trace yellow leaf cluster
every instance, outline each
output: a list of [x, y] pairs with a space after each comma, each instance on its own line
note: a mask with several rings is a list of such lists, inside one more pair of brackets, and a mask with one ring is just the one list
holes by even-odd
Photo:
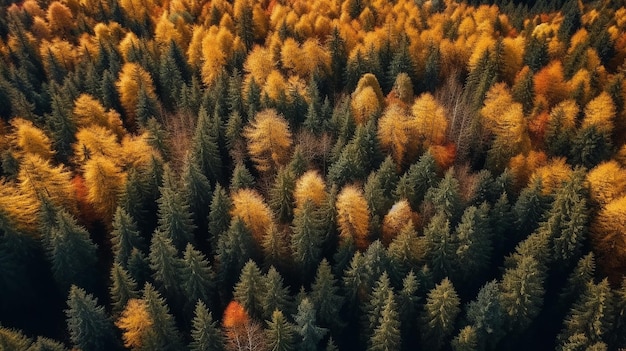
[[342, 189], [337, 198], [336, 205], [337, 215], [336, 219], [340, 234], [341, 241], [354, 240], [356, 247], [360, 250], [365, 250], [369, 245], [369, 240], [370, 212], [362, 190], [353, 185], [348, 185]]
[[446, 139], [448, 124], [444, 109], [434, 97], [429, 93], [424, 93], [416, 99], [411, 109], [413, 117], [411, 123], [421, 141], [422, 141], [425, 147], [433, 145], [439, 145], [444, 143]]
[[244, 188], [246, 189], [240, 189], [231, 196], [233, 206], [231, 210], [231, 216], [240, 218], [251, 232], [256, 242], [260, 244], [267, 231], [273, 224], [272, 211], [258, 192], [252, 189]]
[[530, 182], [541, 181], [542, 191], [545, 195], [551, 194], [558, 189], [562, 187], [562, 185], [570, 176], [573, 171], [569, 165], [566, 162], [564, 158], [556, 158], [548, 161], [547, 165], [537, 168], [530, 178]]
[[148, 72], [139, 65], [133, 62], [126, 62], [123, 66], [116, 84], [121, 104], [128, 118], [128, 124], [133, 127], [135, 126], [136, 118], [137, 117], [136, 110], [139, 93], [142, 88], [144, 89], [149, 98], [156, 100], [155, 90], [152, 78]]
[[259, 171], [265, 172], [283, 165], [287, 162], [290, 156], [290, 151], [292, 143], [292, 136], [290, 131], [288, 122], [273, 109], [267, 109], [258, 113], [250, 124], [245, 127], [244, 134], [247, 141], [247, 148], [252, 160]]
[[616, 161], [612, 160], [600, 164], [587, 173], [587, 180], [589, 184], [589, 191], [591, 199], [596, 203], [603, 206], [624, 195], [626, 191], [626, 170], [621, 167]]
[[16, 184], [7, 182], [0, 178], [0, 211], [7, 215], [8, 219], [14, 224], [15, 224], [17, 229], [29, 233], [35, 233], [38, 226], [37, 216], [32, 215], [38, 212], [40, 207], [40, 203], [39, 198], [23, 193]]
[[75, 208], [76, 204], [74, 191], [71, 182], [71, 173], [62, 166], [54, 166], [47, 160], [42, 159], [39, 155], [31, 154], [25, 154], [20, 164], [20, 169], [18, 175], [19, 191], [32, 199], [39, 199], [44, 196], [48, 198], [55, 204], [75, 213]]
[[382, 243], [387, 247], [408, 223], [415, 225], [419, 222], [419, 215], [411, 209], [410, 205], [406, 199], [404, 199], [395, 203], [383, 219], [382, 232]]
[[307, 200], [311, 200], [316, 206], [321, 206], [326, 199], [326, 187], [323, 177], [315, 170], [309, 170], [302, 175], [296, 182], [293, 194], [295, 202], [296, 209], [300, 208], [305, 204]]
[[419, 145], [414, 138], [416, 133], [414, 132], [409, 114], [401, 107], [396, 104], [393, 104], [388, 107], [379, 120], [377, 136], [383, 149], [391, 154], [396, 164], [400, 166], [411, 162], [412, 158], [416, 155]]
[[530, 177], [539, 167], [544, 167], [547, 163], [547, 157], [544, 152], [531, 150], [528, 154], [519, 154], [511, 158], [508, 166], [515, 181], [516, 187], [517, 189], [521, 189], [526, 186]]
[[602, 92], [585, 106], [584, 115], [585, 115], [582, 124], [582, 128], [594, 126], [598, 131], [605, 132], [610, 135], [613, 130], [613, 120], [616, 114], [615, 106], [612, 99], [607, 92]]
[[122, 150], [117, 142], [117, 137], [109, 130], [100, 126], [92, 125], [91, 126], [80, 128], [76, 134], [76, 142], [73, 146], [74, 152], [74, 156], [78, 164], [88, 161], [91, 157], [102, 156], [108, 159], [115, 160], [118, 158]]
[[75, 21], [71, 11], [67, 6], [58, 1], [53, 1], [48, 7], [46, 14], [46, 18], [48, 22], [51, 32], [61, 36], [67, 35], [71, 29], [73, 29], [75, 25]]
[[260, 85], [264, 85], [266, 80], [269, 75], [275, 68], [275, 63], [272, 59], [272, 54], [267, 48], [259, 46], [255, 46], [248, 56], [244, 64], [244, 70]]
[[44, 131], [34, 125], [30, 121], [20, 118], [13, 118], [10, 123], [13, 128], [12, 141], [15, 147], [23, 153], [28, 153], [38, 155], [44, 160], [49, 160], [53, 155], [51, 144], [51, 140], [47, 136]]
[[114, 214], [117, 207], [119, 197], [124, 189], [126, 180], [126, 173], [122, 172], [122, 169], [113, 162], [111, 158], [100, 155], [94, 155], [84, 163], [84, 177], [86, 186], [88, 190], [87, 199], [93, 206], [97, 213], [104, 219], [105, 223], [111, 223]]
[[377, 94], [371, 86], [367, 86], [354, 95], [351, 101], [352, 112], [354, 118], [358, 125], [364, 124], [379, 113], [382, 107], [382, 106], [377, 98]]
[[606, 274], [612, 277], [619, 279], [623, 276], [623, 271], [626, 266], [626, 234], [626, 195], [612, 201], [602, 208], [592, 223], [591, 228], [592, 235], [591, 238], [595, 249], [600, 255], [602, 264]]
[[100, 126], [108, 129], [118, 137], [122, 137], [125, 133], [119, 114], [113, 110], [106, 111], [100, 102], [89, 94], [82, 94], [75, 100], [73, 114], [74, 120], [78, 127], [86, 127], [92, 125]]
[[142, 346], [149, 331], [152, 330], [153, 321], [147, 309], [147, 305], [145, 301], [140, 299], [130, 299], [127, 304], [120, 317], [115, 323], [116, 326], [122, 330], [122, 335], [125, 348], [138, 349]]

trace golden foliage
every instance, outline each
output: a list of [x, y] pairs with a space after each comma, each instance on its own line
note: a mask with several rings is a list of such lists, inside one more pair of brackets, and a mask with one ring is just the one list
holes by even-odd
[[447, 143], [443, 145], [431, 145], [427, 150], [433, 157], [438, 169], [445, 170], [452, 166], [455, 160], [456, 154], [456, 145], [453, 143]]
[[444, 109], [434, 97], [429, 93], [424, 93], [416, 99], [412, 107], [412, 113], [413, 117], [411, 124], [417, 134], [419, 141], [423, 143], [425, 147], [433, 145], [440, 145], [444, 143], [446, 139], [448, 124]]
[[395, 203], [384, 217], [382, 227], [382, 243], [387, 247], [409, 222], [416, 226], [419, 222], [419, 215], [411, 209], [410, 205], [406, 199], [404, 199]]
[[368, 248], [369, 240], [370, 212], [362, 190], [353, 185], [349, 185], [344, 187], [338, 195], [336, 203], [337, 215], [336, 219], [340, 234], [341, 241], [354, 240], [357, 248], [362, 251]]
[[532, 150], [527, 154], [519, 154], [511, 158], [508, 165], [514, 180], [517, 189], [521, 189], [526, 186], [530, 177], [535, 171], [537, 168], [545, 166], [547, 163], [547, 155], [542, 151], [536, 151]]
[[44, 196], [50, 199], [53, 203], [66, 209], [73, 213], [76, 213], [74, 192], [71, 182], [71, 174], [64, 166], [54, 166], [47, 160], [42, 159], [39, 155], [31, 154], [25, 154], [22, 159], [18, 175], [18, 180], [20, 192], [37, 201]]
[[584, 113], [584, 117], [581, 128], [585, 128], [593, 126], [600, 132], [604, 132], [610, 135], [613, 130], [613, 120], [616, 114], [615, 107], [613, 101], [607, 92], [602, 92], [585, 106]]
[[292, 136], [289, 127], [288, 122], [273, 109], [266, 109], [256, 114], [253, 121], [245, 127], [244, 134], [247, 141], [247, 148], [252, 160], [259, 171], [266, 172], [272, 169], [276, 169], [280, 166], [284, 165], [289, 159], [292, 142]]
[[311, 200], [316, 206], [321, 206], [326, 199], [325, 182], [321, 175], [315, 170], [309, 170], [302, 175], [296, 182], [293, 194], [295, 202], [296, 210], [305, 204], [307, 200]]
[[396, 163], [399, 167], [412, 161], [418, 150], [419, 145], [414, 138], [416, 133], [413, 129], [409, 116], [403, 108], [396, 104], [391, 104], [385, 111], [379, 120], [378, 125], [378, 131], [377, 135], [381, 146], [386, 152], [390, 153]]
[[589, 191], [591, 199], [596, 203], [603, 206], [624, 195], [626, 191], [626, 172], [616, 161], [612, 160], [600, 164], [587, 173], [587, 180], [589, 184]]
[[94, 155], [86, 161], [84, 165], [84, 177], [86, 186], [89, 190], [87, 198], [94, 208], [104, 221], [104, 223], [111, 223], [114, 214], [117, 207], [119, 197], [122, 193], [127, 178], [125, 173], [108, 157], [100, 155]]
[[7, 215], [8, 219], [14, 224], [15, 224], [17, 229], [25, 232], [35, 234], [38, 228], [38, 221], [37, 216], [32, 215], [39, 212], [40, 202], [38, 197], [34, 197], [27, 193], [22, 192], [18, 186], [11, 182], [5, 182], [4, 179], [0, 179], [0, 211]]
[[535, 99], [538, 101], [545, 101], [547, 104], [546, 109], [566, 99], [569, 94], [568, 86], [564, 80], [563, 67], [562, 62], [557, 60], [551, 62], [545, 67], [536, 73], [533, 78], [535, 90]]
[[111, 131], [100, 126], [93, 125], [79, 129], [76, 135], [76, 142], [73, 146], [75, 159], [77, 164], [82, 164], [91, 158], [97, 156], [102, 156], [111, 160], [117, 160], [122, 151], [116, 137]]
[[74, 17], [71, 11], [67, 6], [62, 3], [58, 1], [53, 1], [48, 7], [46, 14], [46, 18], [48, 22], [51, 32], [59, 35], [63, 37], [70, 34], [69, 33], [75, 26], [75, 22]]
[[81, 94], [74, 102], [73, 116], [75, 122], [78, 127], [84, 127], [92, 125], [96, 125], [110, 129], [113, 132], [120, 136], [124, 133], [121, 120], [118, 115], [112, 114], [107, 114], [107, 112], [100, 102], [92, 96], [88, 94]]
[[351, 101], [352, 113], [355, 120], [359, 125], [364, 124], [379, 113], [382, 107], [377, 98], [377, 95], [374, 90], [371, 86], [366, 86], [358, 93], [354, 94]]
[[34, 125], [30, 121], [20, 118], [13, 118], [10, 122], [13, 129], [12, 140], [15, 147], [22, 152], [34, 154], [39, 156], [44, 160], [49, 160], [53, 155], [51, 141], [44, 131]]
[[248, 55], [244, 64], [244, 70], [251, 75], [251, 77], [255, 79], [256, 83], [260, 85], [264, 85], [266, 80], [269, 75], [275, 68], [275, 63], [272, 59], [272, 54], [267, 48], [256, 45]]
[[591, 227], [592, 236], [591, 237], [595, 250], [599, 255], [599, 262], [609, 276], [615, 280], [620, 280], [626, 267], [626, 234], [626, 200], [625, 195], [610, 202], [601, 210], [593, 221]]
[[546, 165], [540, 167], [533, 172], [530, 178], [529, 182], [532, 183], [539, 180], [541, 181], [542, 191], [545, 195], [551, 194], [562, 186], [565, 181], [570, 177], [572, 170], [570, 166], [566, 162], [564, 158], [556, 158], [548, 161]]
[[[78, 49], [67, 41], [55, 38], [51, 41], [43, 40], [39, 47], [40, 55], [44, 58], [48, 57], [48, 55], [52, 55], [59, 65], [61, 65], [65, 70], [71, 71], [78, 59], [79, 51]], [[48, 60], [43, 60], [44, 67], [49, 75], [51, 71]]]
[[127, 120], [130, 127], [135, 127], [137, 114], [136, 115], [136, 110], [139, 93], [143, 88], [149, 98], [156, 100], [156, 96], [152, 78], [149, 73], [136, 63], [130, 62], [126, 62], [123, 66], [116, 84], [121, 104], [128, 118]]
[[250, 231], [258, 245], [262, 242], [263, 238], [273, 223], [272, 211], [266, 203], [263, 198], [256, 190], [246, 188], [244, 189], [240, 189], [231, 196], [233, 206], [231, 210], [231, 217], [239, 217]]
[[151, 146], [149, 142], [149, 137], [148, 133], [143, 133], [139, 135], [130, 135], [126, 136], [122, 139], [120, 151], [121, 152], [118, 158], [118, 164], [124, 168], [147, 169], [151, 166], [153, 158], [161, 159], [160, 153]]
[[122, 330], [122, 335], [125, 348], [137, 349], [140, 348], [143, 344], [148, 332], [152, 329], [153, 321], [147, 309], [147, 305], [145, 301], [140, 299], [130, 299], [127, 304], [118, 320], [114, 324]]
[[244, 325], [249, 322], [250, 318], [248, 314], [245, 310], [243, 306], [233, 299], [227, 306], [224, 312], [222, 321], [222, 325], [226, 328], [233, 328], [240, 327]]
[[282, 96], [287, 97], [288, 94], [287, 89], [287, 83], [285, 77], [276, 69], [271, 71], [269, 75], [266, 78], [265, 83], [263, 86], [263, 93], [267, 95], [267, 97], [277, 102]]

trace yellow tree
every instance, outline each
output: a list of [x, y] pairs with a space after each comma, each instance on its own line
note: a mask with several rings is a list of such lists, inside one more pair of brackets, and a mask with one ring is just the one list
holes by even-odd
[[412, 210], [409, 203], [405, 198], [395, 203], [384, 217], [382, 227], [382, 243], [387, 247], [393, 240], [404, 228], [407, 224], [418, 225], [419, 221], [419, 217], [417, 213]]
[[75, 162], [78, 164], [82, 164], [87, 161], [92, 157], [97, 156], [103, 156], [111, 160], [118, 160], [119, 156], [122, 151], [115, 135], [109, 130], [99, 126], [91, 125], [93, 126], [84, 127], [78, 130], [76, 134], [76, 142], [73, 146]]
[[239, 190], [231, 195], [232, 206], [231, 213], [231, 217], [239, 217], [249, 229], [255, 239], [256, 243], [260, 245], [265, 235], [273, 224], [272, 211], [258, 192], [252, 189], [245, 188]]
[[384, 97], [380, 86], [376, 76], [370, 73], [365, 73], [360, 79], [355, 90], [352, 94], [351, 105], [352, 110], [355, 121], [359, 124], [364, 124], [374, 115], [378, 114], [384, 108]]
[[37, 231], [39, 223], [38, 218], [32, 214], [39, 212], [40, 204], [39, 199], [31, 196], [22, 192], [18, 186], [13, 182], [7, 182], [3, 179], [0, 179], [0, 211], [6, 215], [10, 221], [16, 225], [17, 229], [24, 231], [26, 233], [31, 233], [35, 234]]
[[85, 162], [84, 167], [84, 178], [88, 191], [87, 198], [94, 208], [104, 221], [104, 223], [111, 223], [118, 204], [118, 199], [124, 189], [126, 180], [126, 174], [108, 157], [100, 155], [94, 155]]
[[587, 179], [589, 186], [589, 191], [591, 199], [598, 205], [603, 206], [622, 196], [626, 193], [626, 171], [616, 161], [612, 160], [600, 164], [590, 171], [587, 175]]
[[107, 128], [121, 138], [125, 134], [119, 114], [113, 111], [106, 111], [100, 102], [92, 96], [88, 94], [82, 94], [74, 101], [73, 117], [78, 127], [84, 127], [92, 125], [95, 125]]
[[63, 207], [73, 213], [76, 213], [76, 203], [74, 191], [71, 181], [71, 173], [62, 166], [53, 166], [49, 160], [42, 159], [39, 155], [31, 154], [27, 154], [21, 159], [18, 177], [19, 188], [22, 193], [37, 201], [44, 196], [48, 198], [55, 204]]
[[156, 101], [156, 97], [154, 85], [150, 74], [139, 65], [133, 62], [126, 62], [123, 66], [116, 84], [121, 104], [126, 114], [129, 126], [136, 127], [136, 119], [137, 115], [136, 110], [139, 99], [140, 91], [144, 91], [148, 98]]
[[593, 126], [600, 132], [604, 132], [611, 136], [614, 127], [613, 120], [615, 118], [616, 112], [615, 106], [611, 97], [607, 92], [602, 92], [585, 106], [584, 113], [585, 115], [581, 127], [585, 128]]
[[344, 187], [338, 195], [336, 203], [337, 215], [336, 219], [340, 234], [341, 241], [354, 240], [357, 248], [362, 251], [366, 250], [369, 244], [369, 231], [371, 215], [365, 198], [362, 190], [353, 185], [349, 185]]
[[552, 193], [562, 187], [563, 183], [568, 179], [573, 171], [569, 165], [566, 162], [564, 158], [555, 158], [557, 159], [552, 159], [544, 166], [537, 168], [530, 177], [529, 182], [531, 184], [537, 181], [540, 181], [542, 186], [542, 192], [547, 195]]
[[10, 123], [14, 130], [11, 138], [14, 145], [19, 150], [25, 153], [29, 153], [37, 155], [45, 160], [49, 160], [53, 155], [51, 140], [48, 137], [42, 130], [35, 126], [30, 121], [20, 118], [13, 118]]
[[273, 109], [266, 109], [256, 114], [253, 120], [244, 128], [244, 134], [247, 141], [247, 148], [252, 160], [259, 171], [266, 172], [272, 169], [276, 169], [280, 166], [284, 165], [289, 159], [292, 142], [292, 137], [287, 121]]
[[142, 346], [147, 335], [153, 326], [153, 321], [147, 309], [147, 305], [145, 301], [141, 299], [130, 299], [119, 318], [115, 323], [116, 326], [122, 330], [122, 335], [125, 347], [134, 350], [140, 349]]
[[413, 157], [415, 157], [418, 151], [419, 145], [414, 138], [416, 136], [410, 120], [409, 116], [402, 107], [396, 104], [391, 104], [385, 111], [379, 120], [377, 135], [383, 150], [391, 154], [396, 164], [399, 168], [403, 165], [411, 162]]
[[605, 271], [614, 282], [618, 282], [623, 277], [623, 273], [626, 268], [626, 196], [623, 196], [610, 202], [601, 210], [593, 221], [591, 227], [592, 236], [591, 237], [594, 247], [599, 254], [599, 262]]
[[317, 206], [321, 206], [326, 199], [325, 182], [321, 175], [315, 170], [311, 170], [306, 172], [297, 180], [293, 194], [295, 202], [296, 210], [302, 207], [309, 199]]
[[75, 21], [71, 11], [67, 6], [62, 3], [58, 1], [53, 1], [48, 7], [47, 11], [46, 16], [51, 32], [60, 35], [61, 37], [68, 36], [70, 32], [75, 26]]
[[412, 107], [412, 113], [413, 117], [411, 121], [412, 128], [417, 132], [418, 141], [422, 142], [424, 147], [428, 147], [432, 145], [440, 145], [444, 143], [446, 139], [448, 124], [444, 109], [434, 97], [429, 93], [424, 93], [416, 99]]

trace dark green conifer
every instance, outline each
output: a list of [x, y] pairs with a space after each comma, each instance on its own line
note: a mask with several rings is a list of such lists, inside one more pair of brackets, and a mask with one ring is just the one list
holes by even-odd
[[310, 298], [315, 308], [317, 315], [317, 319], [321, 326], [327, 327], [335, 331], [340, 330], [344, 325], [341, 319], [340, 312], [345, 298], [340, 293], [338, 283], [331, 270], [331, 266], [326, 259], [322, 259], [317, 269], [315, 279], [311, 287]]
[[158, 226], [157, 230], [171, 240], [176, 249], [181, 251], [186, 247], [187, 243], [194, 243], [194, 238], [193, 234], [195, 229], [187, 197], [189, 194], [179, 191], [179, 184], [174, 178], [173, 172], [166, 165], [165, 169], [163, 185], [159, 188], [161, 195], [158, 201]]
[[[254, 249], [254, 244], [252, 235], [244, 223], [238, 216], [231, 220], [228, 230], [219, 235], [216, 252], [216, 259], [218, 263], [218, 280], [223, 288], [229, 290], [235, 283], [242, 269], [248, 260], [255, 256]], [[230, 291], [223, 291], [223, 293], [230, 294]]]
[[369, 341], [368, 351], [400, 350], [402, 342], [401, 333], [401, 325], [397, 308], [392, 291], [388, 291], [385, 303], [380, 313], [380, 317], [378, 321], [377, 325], [372, 334]]
[[249, 315], [254, 318], [259, 318], [263, 315], [264, 307], [263, 294], [260, 292], [267, 291], [266, 282], [262, 275], [260, 270], [256, 263], [252, 260], [249, 260], [245, 265], [241, 271], [238, 283], [235, 285], [233, 293], [234, 299], [238, 301], [244, 308]]
[[198, 301], [195, 308], [195, 314], [192, 323], [192, 327], [191, 334], [192, 340], [188, 347], [192, 351], [224, 351], [224, 343], [222, 335], [217, 322], [213, 320], [212, 314], [202, 301]]
[[150, 283], [146, 283], [143, 293], [143, 299], [147, 306], [147, 310], [149, 315], [152, 320], [152, 327], [144, 341], [146, 344], [141, 346], [147, 350], [179, 351], [184, 349], [182, 338], [176, 326], [174, 318], [170, 312], [166, 302]]
[[191, 244], [187, 244], [181, 263], [180, 276], [181, 286], [186, 302], [186, 308], [190, 312], [198, 302], [202, 302], [206, 304], [211, 305], [213, 301], [213, 294], [215, 287], [215, 275], [208, 261], [202, 253], [194, 248]]
[[137, 228], [137, 226], [134, 221], [130, 216], [123, 208], [118, 206], [113, 219], [111, 236], [112, 248], [115, 262], [119, 263], [122, 267], [126, 268], [133, 248], [144, 249], [146, 245]]
[[293, 258], [301, 273], [303, 283], [309, 282], [313, 276], [317, 265], [320, 260], [322, 252], [321, 250], [324, 239], [324, 231], [318, 216], [318, 214], [312, 201], [308, 200], [296, 214], [293, 221], [293, 233], [291, 237], [291, 249]]
[[491, 281], [484, 285], [480, 290], [475, 300], [468, 303], [467, 308], [467, 319], [475, 333], [476, 345], [477, 349], [493, 349], [501, 338], [505, 336], [505, 322], [506, 316], [503, 311], [499, 299], [499, 287], [497, 281]]
[[205, 107], [201, 108], [198, 114], [198, 119], [191, 146], [191, 156], [202, 172], [210, 182], [213, 187], [216, 182], [222, 181], [222, 162], [218, 144], [219, 140], [219, 136], [214, 125], [215, 121], [212, 121]]
[[293, 206], [294, 202], [293, 197], [293, 193], [295, 186], [295, 175], [289, 168], [284, 167], [279, 169], [276, 175], [272, 186], [269, 191], [269, 205], [278, 220], [282, 223], [287, 223], [291, 221], [293, 214]]
[[455, 322], [460, 310], [459, 306], [460, 300], [451, 282], [446, 278], [428, 293], [426, 302], [423, 313], [421, 317], [421, 341], [424, 348], [431, 350], [439, 350], [445, 345], [455, 329]]
[[150, 266], [153, 272], [154, 281], [159, 284], [161, 292], [166, 292], [168, 297], [173, 298], [178, 296], [181, 288], [180, 283], [181, 263], [178, 257], [178, 252], [170, 238], [162, 232], [157, 229], [152, 237], [149, 256]]
[[416, 163], [412, 164], [405, 174], [400, 178], [394, 191], [394, 195], [396, 199], [407, 199], [413, 209], [418, 209], [427, 192], [431, 187], [435, 186], [437, 182], [436, 165], [433, 156], [428, 152], [424, 153]]
[[111, 300], [112, 313], [117, 316], [121, 313], [130, 299], [139, 297], [138, 289], [136, 281], [133, 279], [129, 273], [121, 264], [116, 262], [112, 267], [110, 276], [111, 284], [109, 289], [109, 293]]
[[316, 321], [316, 314], [314, 306], [310, 301], [309, 298], [304, 298], [299, 304], [297, 313], [294, 317], [297, 325], [297, 331], [301, 338], [301, 341], [297, 349], [304, 351], [317, 351], [320, 342], [328, 331], [327, 329], [317, 326]]
[[508, 317], [506, 323], [508, 331], [520, 332], [527, 328], [534, 319], [539, 313], [543, 304], [543, 296], [545, 291], [543, 286], [545, 274], [541, 265], [538, 260], [531, 256], [522, 256], [515, 267], [507, 269], [503, 276], [501, 286], [500, 303], [504, 312]]
[[271, 318], [267, 322], [268, 327], [266, 330], [267, 343], [270, 350], [277, 351], [292, 351], [296, 350], [296, 345], [297, 341], [296, 336], [297, 334], [295, 326], [290, 323], [285, 317], [282, 311], [277, 309], [271, 314]]
[[282, 277], [278, 271], [272, 266], [271, 266], [264, 278], [264, 284], [265, 289], [256, 293], [261, 295], [261, 305], [263, 312], [263, 317], [265, 320], [269, 320], [273, 318], [273, 313], [277, 310], [289, 315], [293, 312], [292, 299], [289, 293], [289, 288], [285, 285]]
[[238, 162], [235, 166], [231, 179], [230, 187], [230, 191], [233, 193], [240, 189], [248, 188], [252, 188], [255, 184], [255, 180], [250, 172], [243, 162]]

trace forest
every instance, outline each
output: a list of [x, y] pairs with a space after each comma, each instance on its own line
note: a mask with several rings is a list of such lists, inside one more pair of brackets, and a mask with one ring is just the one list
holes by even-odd
[[623, 1], [403, 0], [0, 0], [0, 350], [15, 351], [140, 351], [521, 350], [598, 351], [626, 349], [626, 5]]

